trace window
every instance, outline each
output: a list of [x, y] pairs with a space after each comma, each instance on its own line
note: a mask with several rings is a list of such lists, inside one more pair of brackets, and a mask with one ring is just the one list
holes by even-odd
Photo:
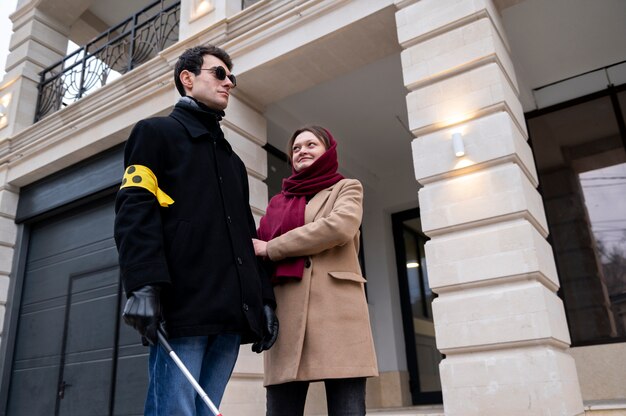
[[268, 143], [264, 147], [267, 153], [267, 164], [268, 168], [267, 177], [264, 182], [268, 185], [268, 199], [270, 199], [281, 191], [282, 187], [282, 180], [290, 176], [292, 172], [290, 164], [287, 155], [275, 147]]
[[540, 187], [546, 210], [550, 234], [561, 285], [560, 294], [563, 299], [573, 346], [626, 341], [626, 132], [624, 128], [624, 91], [620, 98], [614, 89], [604, 93], [578, 100], [568, 105], [559, 105], [555, 111], [543, 111], [528, 115], [529, 132], [539, 175]]

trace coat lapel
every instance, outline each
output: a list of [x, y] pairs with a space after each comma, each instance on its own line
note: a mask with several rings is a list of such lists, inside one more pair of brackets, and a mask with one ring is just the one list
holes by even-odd
[[309, 223], [318, 218], [318, 217], [322, 212], [323, 208], [325, 205], [334, 188], [338, 186], [341, 181], [317, 193], [308, 203], [305, 210], [305, 224]]

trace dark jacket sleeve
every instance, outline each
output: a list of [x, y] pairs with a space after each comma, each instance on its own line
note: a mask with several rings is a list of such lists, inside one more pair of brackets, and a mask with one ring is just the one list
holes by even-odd
[[[270, 272], [271, 268], [270, 265], [266, 264], [261, 257], [257, 257], [257, 266], [259, 271], [259, 275], [261, 279], [263, 303], [266, 305], [270, 305], [273, 309], [276, 309], [276, 305], [275, 296], [273, 291], [273, 287], [270, 281]], [[257, 238], [255, 223], [251, 213], [250, 214], [250, 218], [252, 219], [251, 228], [253, 237]]]
[[[256, 257], [259, 276], [261, 280], [262, 290], [262, 295], [264, 304], [272, 306], [272, 308], [276, 309], [276, 303], [273, 288], [271, 283], [267, 265], [264, 262], [262, 258]], [[258, 238], [256, 225], [249, 204], [249, 183], [247, 173], [244, 165], [243, 167], [243, 171], [245, 187], [245, 197], [248, 202], [247, 215], [247, 219], [250, 235], [254, 238]]]
[[[162, 225], [159, 205], [155, 195], [143, 188], [135, 187], [128, 187], [119, 190], [116, 197], [115, 212], [114, 236], [118, 250], [122, 282], [127, 295], [140, 287], [150, 284], [166, 284], [170, 282], [168, 270], [164, 254]], [[124, 162], [125, 169], [132, 165], [143, 165], [152, 170], [158, 181], [159, 175], [163, 168], [162, 157], [167, 151], [163, 147], [164, 143], [157, 129], [150, 123], [146, 121], [140, 121], [133, 129], [125, 147]]]

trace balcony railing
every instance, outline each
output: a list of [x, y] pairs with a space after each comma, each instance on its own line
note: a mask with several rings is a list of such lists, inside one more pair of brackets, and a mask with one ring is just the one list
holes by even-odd
[[78, 49], [60, 61], [41, 72], [35, 122], [90, 93], [114, 79], [153, 58], [157, 53], [178, 41], [180, 14], [180, 1], [170, 0], [158, 0], [131, 16], [123, 22], [103, 33], [86, 45]]

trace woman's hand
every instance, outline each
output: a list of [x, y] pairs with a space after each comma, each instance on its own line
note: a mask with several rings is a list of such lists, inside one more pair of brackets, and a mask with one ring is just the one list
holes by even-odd
[[267, 242], [252, 238], [255, 254], [256, 256], [265, 257], [267, 257]]

